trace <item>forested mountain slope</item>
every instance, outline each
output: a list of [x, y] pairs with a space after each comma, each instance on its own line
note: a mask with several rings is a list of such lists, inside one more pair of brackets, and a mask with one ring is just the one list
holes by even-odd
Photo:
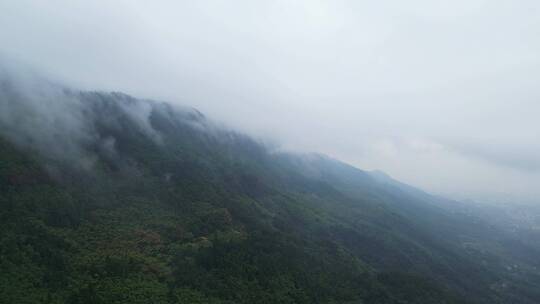
[[321, 155], [297, 155], [272, 151], [249, 137], [217, 126], [196, 110], [177, 108], [164, 103], [138, 99], [119, 93], [81, 92], [34, 80], [16, 81], [9, 77], [1, 77], [0, 89], [0, 303], [538, 303], [540, 299], [539, 251], [477, 217], [460, 213], [452, 204], [460, 204], [429, 195], [376, 172], [366, 172]]

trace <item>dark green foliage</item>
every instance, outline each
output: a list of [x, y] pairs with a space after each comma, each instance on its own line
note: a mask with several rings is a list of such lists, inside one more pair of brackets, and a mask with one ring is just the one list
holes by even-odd
[[[320, 156], [307, 157], [270, 153], [263, 147], [245, 136], [215, 128], [196, 111], [178, 111], [165, 104], [137, 100], [121, 94], [70, 93], [85, 102], [85, 117], [91, 124], [95, 141], [83, 144], [84, 155], [95, 161], [90, 168], [82, 168], [66, 159], [40, 153], [4, 140], [0, 141], [0, 303], [378, 303], [466, 303], [465, 298], [472, 302], [533, 303], [537, 301], [540, 281], [531, 260], [521, 257], [516, 251], [479, 253], [464, 249], [463, 243], [498, 247], [509, 241], [492, 237], [494, 229], [457, 216], [438, 205], [441, 201], [413, 189], [383, 181], [364, 172]], [[139, 104], [151, 107], [148, 130], [125, 110]], [[521, 276], [506, 274], [504, 266], [508, 263], [520, 263], [529, 270]], [[529, 248], [519, 242], [521, 254]]]

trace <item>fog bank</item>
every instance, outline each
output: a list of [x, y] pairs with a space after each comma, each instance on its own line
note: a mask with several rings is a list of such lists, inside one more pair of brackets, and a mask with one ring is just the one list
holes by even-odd
[[[54, 80], [79, 89], [115, 91], [192, 106], [211, 117], [250, 134], [280, 142], [285, 149], [325, 153], [364, 169], [380, 169], [398, 179], [433, 192], [479, 199], [534, 200], [540, 196], [540, 86], [540, 3], [536, 1], [469, 0], [447, 1], [380, 1], [376, 3], [353, 1], [151, 1], [94, 1], [86, 3], [69, 1], [42, 2], [21, 0], [0, 2], [0, 54], [4, 60], [24, 62]], [[75, 124], [84, 119], [75, 111], [68, 117]], [[17, 113], [2, 112], [6, 119], [17, 119]], [[39, 117], [52, 126], [59, 120]], [[62, 132], [80, 132], [76, 128]]]

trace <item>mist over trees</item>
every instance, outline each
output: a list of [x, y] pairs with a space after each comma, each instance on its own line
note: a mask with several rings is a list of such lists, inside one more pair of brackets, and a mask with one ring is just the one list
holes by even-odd
[[0, 302], [13, 303], [421, 303], [536, 303], [539, 298], [539, 239], [534, 230], [523, 228], [519, 231], [489, 221], [486, 215], [492, 210], [436, 197], [397, 181], [382, 172], [363, 171], [324, 155], [288, 153], [270, 148], [241, 133], [219, 127], [196, 110], [133, 97], [121, 93], [87, 92], [52, 83], [31, 74], [2, 73], [0, 85]]
[[540, 1], [471, 0], [295, 1], [139, 1], [43, 1], [0, 1], [0, 303], [48, 304], [540, 304], [540, 55]]

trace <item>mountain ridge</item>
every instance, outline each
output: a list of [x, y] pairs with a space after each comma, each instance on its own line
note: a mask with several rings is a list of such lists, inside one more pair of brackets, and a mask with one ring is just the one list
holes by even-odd
[[[35, 89], [36, 84], [15, 88], [3, 80], [0, 92], [0, 177], [1, 191], [0, 302], [89, 303], [452, 303], [534, 303], [538, 300], [535, 249], [518, 240], [512, 239], [478, 218], [461, 217], [441, 199], [377, 173], [364, 171], [325, 156], [277, 153], [245, 135], [218, 127], [194, 109], [174, 107], [166, 103], [139, 99], [120, 93], [87, 92], [49, 88], [46, 84]], [[506, 269], [508, 263], [519, 266], [514, 272]], [[481, 248], [497, 248], [493, 252]]]

